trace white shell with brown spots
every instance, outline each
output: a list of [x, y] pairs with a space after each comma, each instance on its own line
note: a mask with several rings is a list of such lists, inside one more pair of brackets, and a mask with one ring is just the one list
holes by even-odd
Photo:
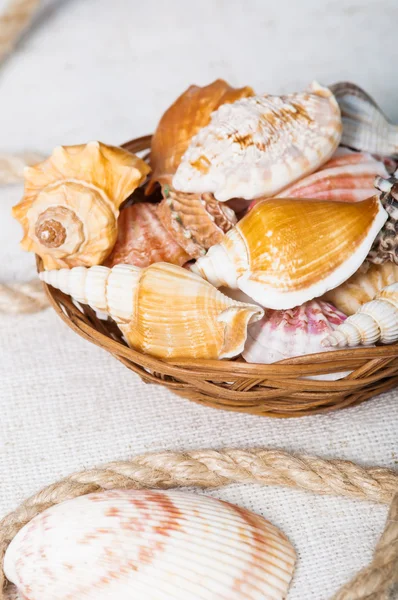
[[313, 172], [329, 159], [339, 144], [342, 128], [339, 106], [329, 90], [314, 82], [309, 91], [281, 96], [255, 96], [239, 100], [232, 104], [224, 104], [213, 113], [210, 124], [200, 130], [190, 143], [173, 178], [173, 186], [177, 191], [193, 193], [212, 192], [217, 200], [226, 201], [236, 197], [250, 200], [260, 197], [270, 197], [299, 179]]
[[295, 551], [285, 536], [266, 520], [244, 509], [212, 498], [178, 491], [112, 490], [80, 497], [51, 507], [36, 517], [19, 532], [7, 550], [4, 563], [6, 577], [17, 586], [25, 600], [144, 600], [278, 600], [286, 597], [295, 564]]

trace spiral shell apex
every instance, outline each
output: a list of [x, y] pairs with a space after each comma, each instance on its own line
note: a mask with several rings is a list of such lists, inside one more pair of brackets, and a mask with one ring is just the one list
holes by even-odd
[[364, 304], [355, 314], [351, 316], [331, 334], [323, 340], [324, 347], [333, 346], [337, 347], [355, 346], [359, 344], [366, 345], [370, 345], [379, 342], [386, 344], [390, 344], [398, 341], [398, 282], [386, 287], [377, 295], [375, 299]]
[[167, 263], [157, 263], [143, 269], [129, 265], [117, 265], [111, 269], [103, 266], [46, 271], [39, 274], [42, 280], [77, 300], [109, 315], [117, 322], [129, 345], [138, 351], [161, 358], [195, 358], [218, 359], [234, 357], [242, 352], [246, 340], [248, 324], [263, 317], [263, 309], [254, 305], [235, 301], [225, 296], [211, 285], [186, 269]]
[[108, 146], [98, 142], [91, 142], [86, 145], [63, 147], [57, 147], [49, 158], [36, 166], [25, 168], [25, 192], [22, 201], [13, 208], [13, 216], [23, 225], [24, 235], [21, 245], [25, 250], [34, 252], [42, 258], [45, 269], [80, 266], [91, 266], [101, 263], [110, 253], [117, 237], [117, 221], [120, 205], [144, 180], [150, 169], [143, 160], [120, 148]]

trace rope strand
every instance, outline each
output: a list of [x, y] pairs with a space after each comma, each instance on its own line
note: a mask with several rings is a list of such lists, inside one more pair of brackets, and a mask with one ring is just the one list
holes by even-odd
[[[232, 483], [255, 483], [265, 485], [283, 485], [319, 494], [337, 495], [388, 504], [392, 502], [386, 528], [377, 546], [372, 563], [355, 577], [353, 581], [342, 589], [333, 600], [382, 600], [398, 579], [398, 472], [382, 467], [362, 467], [349, 461], [339, 460], [327, 460], [316, 457], [290, 454], [279, 450], [259, 449], [244, 450], [239, 449], [203, 450], [181, 452], [161, 452], [137, 456], [127, 461], [112, 462], [101, 467], [72, 474], [64, 479], [47, 487], [27, 500], [0, 522], [0, 558], [1, 564], [8, 545], [21, 528], [37, 515], [55, 504], [90, 493], [113, 488], [130, 489], [188, 487], [215, 488]], [[0, 589], [6, 584], [4, 574], [0, 571]], [[0, 591], [0, 600], [4, 600], [4, 593]]]

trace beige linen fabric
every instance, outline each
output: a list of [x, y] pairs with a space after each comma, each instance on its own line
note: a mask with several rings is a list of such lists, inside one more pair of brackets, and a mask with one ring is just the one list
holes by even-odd
[[[153, 130], [162, 111], [190, 83], [204, 84], [221, 75], [235, 85], [252, 84], [257, 91], [277, 92], [303, 88], [314, 76], [325, 83], [352, 78], [369, 90], [398, 123], [396, 63], [396, 38], [393, 24], [398, 20], [398, 7], [393, 0], [320, 3], [316, 0], [288, 4], [250, 0], [242, 1], [203, 0], [200, 4], [174, 0], [165, 4], [152, 0], [142, 3], [119, 0], [71, 0], [47, 5], [46, 20], [27, 37], [4, 67], [0, 79], [0, 110], [1, 151], [35, 150], [46, 154], [58, 143], [80, 143], [93, 138], [115, 144]], [[146, 385], [103, 351], [79, 339], [49, 310], [36, 315], [0, 318], [0, 511], [2, 515], [31, 493], [72, 471], [150, 450], [259, 445], [394, 467], [398, 466], [398, 405], [395, 391], [353, 409], [322, 416], [283, 421], [217, 411], [194, 405], [159, 387]], [[291, 600], [325, 600], [369, 560], [387, 514], [387, 507], [329, 497], [318, 497], [295, 490], [234, 485], [210, 494], [234, 502], [264, 515], [285, 531], [296, 547], [300, 559], [290, 596]], [[33, 276], [33, 258], [18, 251], [19, 226], [10, 219], [9, 210], [21, 195], [21, 188], [12, 186], [0, 190], [0, 281], [26, 280]]]

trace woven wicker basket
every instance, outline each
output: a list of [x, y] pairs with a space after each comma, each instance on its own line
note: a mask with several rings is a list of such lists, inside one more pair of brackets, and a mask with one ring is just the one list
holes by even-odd
[[[106, 350], [131, 370], [138, 374], [144, 382], [164, 385], [177, 394], [199, 403], [216, 408], [273, 417], [294, 417], [320, 413], [358, 404], [369, 398], [394, 387], [398, 382], [398, 345], [329, 352], [288, 359], [271, 365], [249, 364], [240, 359], [232, 361], [196, 360], [163, 361], [143, 354], [127, 347], [117, 326], [113, 322], [98, 319], [94, 311], [87, 306], [77, 307], [69, 297], [49, 286], [45, 286], [51, 304], [63, 321], [79, 335]], [[146, 151], [150, 148], [151, 135], [126, 143], [124, 147], [134, 153]], [[305, 376], [337, 372], [352, 371], [350, 375], [337, 381], [322, 381], [306, 379]], [[38, 258], [38, 271], [42, 268]]]

